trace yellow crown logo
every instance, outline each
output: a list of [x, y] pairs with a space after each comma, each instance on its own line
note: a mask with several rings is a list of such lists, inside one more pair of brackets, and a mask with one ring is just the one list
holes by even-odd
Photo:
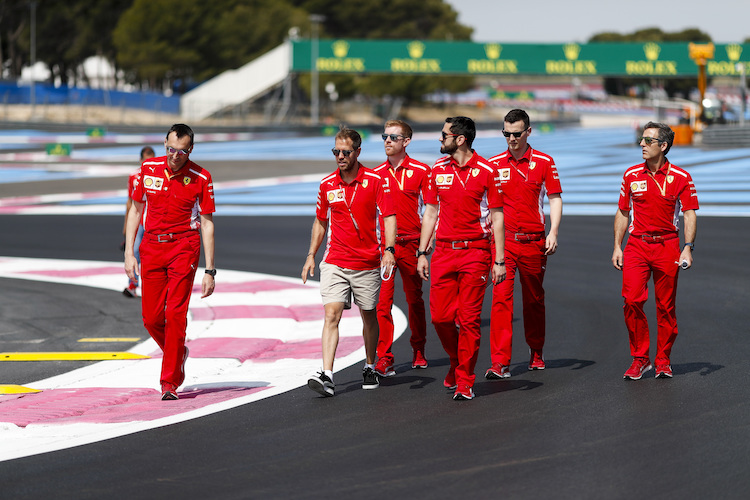
[[580, 53], [581, 47], [577, 44], [567, 44], [563, 46], [563, 49], [566, 59], [573, 61], [573, 60], [577, 60]]
[[484, 48], [486, 55], [488, 59], [499, 59], [502, 49], [501, 44], [485, 44]]
[[730, 61], [734, 62], [738, 62], [740, 58], [742, 51], [742, 46], [738, 44], [731, 44], [726, 46], [726, 52], [728, 57]]
[[339, 58], [343, 58], [347, 56], [350, 47], [349, 43], [343, 40], [340, 40], [333, 43], [332, 46], [333, 52], [335, 57]]
[[425, 50], [425, 46], [422, 42], [418, 41], [412, 41], [407, 45], [407, 49], [410, 56], [415, 59], [421, 58], [423, 55]]
[[659, 55], [661, 49], [658, 44], [654, 43], [648, 43], [643, 46], [644, 53], [648, 61], [654, 61], [658, 59]]

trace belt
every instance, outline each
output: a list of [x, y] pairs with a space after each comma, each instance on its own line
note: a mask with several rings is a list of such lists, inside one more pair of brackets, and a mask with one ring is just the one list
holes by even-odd
[[678, 233], [669, 232], [671, 233], [655, 234], [643, 234], [636, 237], [647, 242], [659, 242], [673, 239], [678, 238]]
[[532, 241], [538, 241], [544, 239], [545, 235], [545, 232], [525, 233], [514, 233], [506, 230], [506, 239], [511, 239], [517, 241], [525, 242]]
[[199, 234], [198, 231], [185, 231], [187, 232], [175, 233], [156, 234], [150, 233], [145, 233], [143, 237], [151, 241], [162, 243], [173, 241]]
[[473, 240], [451, 241], [436, 241], [436, 247], [447, 248], [455, 250], [462, 249], [478, 248], [489, 249], [490, 245], [489, 239], [482, 239]]

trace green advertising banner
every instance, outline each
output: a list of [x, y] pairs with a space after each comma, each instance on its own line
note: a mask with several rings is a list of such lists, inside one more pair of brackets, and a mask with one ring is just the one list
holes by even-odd
[[[689, 43], [646, 43], [534, 44], [453, 42], [412, 40], [390, 41], [350, 40], [326, 40], [318, 41], [317, 71], [324, 73], [370, 73], [444, 75], [561, 75], [584, 76], [680, 77], [697, 75], [698, 65], [690, 58]], [[726, 76], [739, 75], [738, 63], [744, 66], [745, 72], [750, 72], [750, 44], [714, 44], [714, 59], [706, 61], [707, 76]], [[312, 68], [311, 40], [292, 41], [292, 72], [309, 72]]]

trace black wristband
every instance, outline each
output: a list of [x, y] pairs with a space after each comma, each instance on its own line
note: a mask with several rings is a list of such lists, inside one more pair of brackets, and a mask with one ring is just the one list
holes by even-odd
[[494, 262], [496, 266], [497, 265], [503, 266], [505, 265], [505, 261], [504, 260], [499, 262], [497, 261]]
[[395, 247], [389, 246], [390, 247], [385, 247], [385, 249], [383, 250], [390, 252], [395, 255]]
[[206, 268], [205, 273], [214, 277], [216, 276], [217, 270], [215, 269], [207, 269]]
[[424, 255], [424, 256], [428, 255], [428, 251], [417, 250], [416, 254], [417, 258]]

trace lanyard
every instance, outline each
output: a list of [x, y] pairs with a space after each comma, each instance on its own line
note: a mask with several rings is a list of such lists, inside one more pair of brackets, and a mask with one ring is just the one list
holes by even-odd
[[401, 180], [399, 181], [400, 180], [396, 177], [396, 173], [393, 168], [393, 167], [389, 168], [389, 169], [392, 176], [396, 182], [401, 192], [402, 191], [404, 190], [404, 177], [406, 169], [405, 167], [402, 167], [401, 174]]
[[[339, 188], [343, 194], [344, 201], [355, 229], [357, 233], [360, 240], [363, 240], [359, 227], [351, 209], [350, 201], [346, 197], [346, 191], [344, 186], [340, 183]], [[360, 183], [356, 183], [354, 191], [351, 200], [352, 204], [357, 193], [357, 190]]]
[[[466, 185], [463, 179], [460, 177], [459, 172], [456, 168], [455, 164], [451, 163], [452, 169], [453, 167], [454, 174], [458, 179], [460, 182], [464, 190], [466, 190]], [[468, 178], [471, 174], [471, 169], [469, 166], [467, 169], [467, 180], [469, 179]]]
[[662, 196], [662, 197], [666, 197], [666, 188], [670, 170], [671, 168], [671, 164], [669, 164], [668, 167], [663, 184], [663, 185], [660, 186], [658, 182], [656, 181], [654, 173], [652, 173], [649, 169], [648, 172], [649, 176], [650, 176], [656, 185], [660, 192]]

